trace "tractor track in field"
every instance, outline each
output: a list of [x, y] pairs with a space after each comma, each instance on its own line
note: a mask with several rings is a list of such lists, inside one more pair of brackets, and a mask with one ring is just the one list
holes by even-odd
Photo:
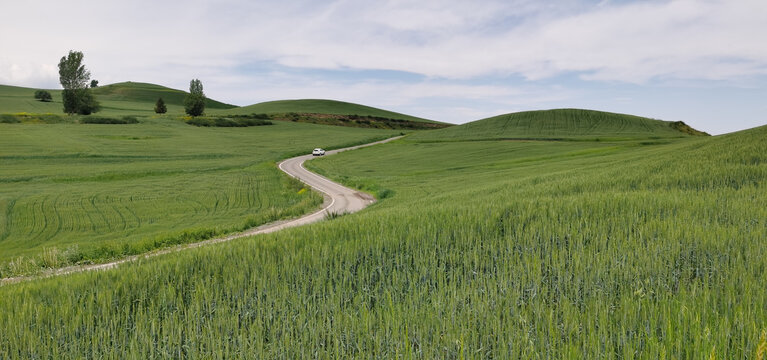
[[[238, 233], [193, 243], [180, 245], [173, 247], [155, 250], [147, 253], [127, 257], [106, 263], [70, 266], [49, 270], [41, 274], [4, 278], [0, 279], [0, 286], [8, 284], [81, 272], [99, 270], [104, 270], [114, 268], [121, 264], [157, 256], [260, 234], [272, 233], [283, 229], [300, 226], [323, 220], [329, 214], [353, 213], [361, 210], [375, 202], [375, 198], [368, 194], [343, 186], [304, 168], [302, 163], [314, 157], [310, 155], [303, 155], [284, 160], [278, 163], [278, 168], [290, 176], [296, 178], [324, 195], [325, 200], [322, 209], [297, 218], [269, 223]], [[404, 136], [399, 136], [371, 143], [334, 150], [327, 151], [326, 156], [342, 152], [380, 144], [399, 139]]]

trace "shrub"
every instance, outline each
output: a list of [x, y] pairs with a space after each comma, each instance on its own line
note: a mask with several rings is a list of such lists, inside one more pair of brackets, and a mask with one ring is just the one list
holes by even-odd
[[131, 116], [125, 116], [121, 118], [100, 117], [96, 117], [88, 116], [89, 117], [84, 117], [80, 119], [80, 124], [135, 124], [139, 122], [135, 117]]
[[186, 120], [186, 122], [191, 125], [206, 127], [246, 127], [255, 126], [272, 125], [271, 121], [257, 119], [243, 118], [237, 118], [233, 119], [229, 118], [220, 118], [197, 117]]
[[157, 101], [155, 106], [154, 111], [159, 114], [163, 114], [167, 112], [167, 108], [165, 104], [163, 99], [160, 96]]
[[52, 100], [52, 96], [49, 91], [41, 90], [37, 90], [36, 92], [35, 90], [34, 98], [40, 100], [38, 101], [47, 102], [51, 102]]
[[185, 111], [188, 115], [193, 116], [198, 116], [203, 115], [205, 107], [206, 98], [203, 92], [203, 87], [200, 80], [194, 79], [190, 81], [190, 91], [184, 101]]
[[9, 114], [0, 114], [0, 123], [19, 123], [20, 121], [17, 117]]

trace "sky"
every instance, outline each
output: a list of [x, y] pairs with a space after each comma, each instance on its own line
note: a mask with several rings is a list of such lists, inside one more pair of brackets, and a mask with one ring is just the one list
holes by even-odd
[[34, 1], [4, 1], [0, 6], [0, 84], [53, 89], [59, 88], [57, 63], [70, 50], [83, 51], [85, 65], [101, 85], [126, 81], [146, 82], [187, 90], [191, 79], [201, 79], [208, 97], [239, 106], [274, 100], [312, 98], [348, 101], [427, 118], [459, 124], [509, 112], [558, 108], [582, 108], [631, 114], [670, 121], [681, 121], [714, 135], [767, 125], [767, 0], [674, 0], [668, 1], [570, 0], [550, 1], [528, 0], [350, 0], [328, 1], [313, 0], [281, 1], [239, 0], [130, 0], [38, 0]]

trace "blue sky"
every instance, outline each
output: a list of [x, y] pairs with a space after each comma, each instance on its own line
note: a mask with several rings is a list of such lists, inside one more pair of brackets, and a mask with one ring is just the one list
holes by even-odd
[[5, 19], [0, 25], [0, 84], [58, 89], [57, 61], [71, 49], [84, 51], [86, 65], [101, 84], [125, 81], [145, 81], [185, 90], [193, 77], [202, 80], [207, 96], [239, 106], [278, 99], [323, 98], [355, 102], [447, 122], [462, 123], [507, 112], [567, 107], [596, 109], [684, 122], [715, 135], [767, 124], [767, 0], [590, 1], [586, 0], [538, 1], [523, 0], [317, 1], [128, 1], [9, 1], [0, 6]]

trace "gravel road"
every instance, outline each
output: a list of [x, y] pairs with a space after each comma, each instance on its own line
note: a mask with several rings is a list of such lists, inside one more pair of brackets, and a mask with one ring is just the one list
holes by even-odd
[[[47, 277], [58, 276], [78, 272], [109, 269], [123, 263], [135, 261], [142, 258], [147, 258], [211, 244], [223, 242], [254, 235], [274, 232], [282, 229], [304, 225], [322, 220], [330, 213], [341, 214], [359, 211], [376, 201], [372, 196], [346, 187], [305, 169], [302, 163], [314, 157], [310, 154], [287, 159], [278, 164], [279, 169], [291, 176], [307, 184], [315, 190], [324, 194], [325, 201], [322, 209], [295, 219], [267, 224], [238, 233], [227, 236], [150, 252], [145, 254], [132, 256], [108, 263], [72, 266], [51, 270], [45, 273], [33, 276], [25, 276], [0, 279], [0, 285]], [[341, 152], [384, 143], [398, 139], [403, 136], [399, 136], [380, 141], [341, 149], [327, 151], [325, 156], [327, 156]]]

